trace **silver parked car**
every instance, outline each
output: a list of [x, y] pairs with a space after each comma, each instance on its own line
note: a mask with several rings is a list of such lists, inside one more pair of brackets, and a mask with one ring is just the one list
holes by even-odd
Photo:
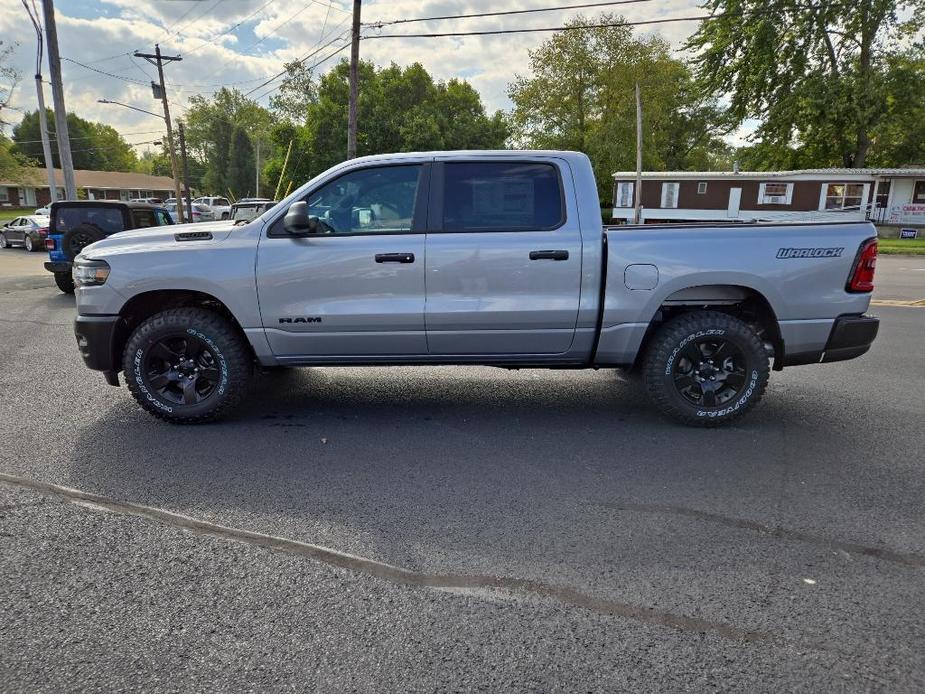
[[231, 208], [231, 203], [226, 197], [203, 196], [192, 200], [194, 204], [201, 204], [209, 207], [213, 212], [213, 219], [222, 220], [230, 218]]
[[[205, 205], [194, 202], [192, 206], [192, 219], [189, 218], [189, 214], [185, 215], [184, 223], [195, 223], [215, 220], [215, 215], [212, 209]], [[175, 224], [179, 223], [177, 211], [177, 206], [175, 202], [168, 202], [164, 205]]]

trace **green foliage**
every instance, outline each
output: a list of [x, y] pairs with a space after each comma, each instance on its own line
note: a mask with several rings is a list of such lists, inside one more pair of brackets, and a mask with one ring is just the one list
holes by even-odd
[[[921, 96], [924, 76], [921, 47], [901, 51], [902, 38], [920, 29], [925, 0], [832, 0], [820, 3], [806, 3], [801, 0], [780, 0], [771, 6], [760, 0], [711, 0], [706, 4], [715, 17], [703, 22], [687, 46], [697, 52], [692, 63], [706, 93], [730, 97], [729, 114], [735, 125], [750, 117], [762, 121], [754, 136], [756, 146], [743, 152], [743, 158], [760, 167], [788, 168], [830, 166], [862, 167], [871, 162], [898, 164], [910, 161], [909, 156], [922, 157], [921, 139], [925, 121], [921, 117]], [[912, 21], [899, 21], [911, 13]]]
[[[192, 185], [208, 193], [226, 195], [229, 187], [239, 196], [243, 195], [230, 178], [231, 156], [235, 130], [239, 128], [251, 144], [251, 158], [249, 182], [244, 189], [254, 191], [255, 170], [253, 160], [254, 143], [259, 143], [262, 160], [273, 154], [271, 133], [276, 121], [276, 116], [235, 89], [222, 88], [210, 97], [198, 95], [189, 98], [190, 105], [186, 113], [186, 139], [190, 162]], [[242, 151], [243, 141], [238, 144], [238, 151]]]
[[20, 73], [16, 69], [9, 65], [9, 57], [17, 44], [13, 44], [0, 40], [0, 128], [6, 125], [4, 110], [7, 108], [13, 92], [21, 77]]
[[635, 83], [640, 84], [643, 116], [643, 167], [647, 169], [709, 169], [721, 166], [729, 159], [729, 149], [720, 137], [729, 129], [715, 99], [701, 97], [686, 65], [672, 56], [667, 42], [656, 36], [636, 38], [628, 26], [594, 27], [590, 24], [619, 23], [621, 18], [605, 14], [590, 20], [579, 17], [569, 23], [570, 27], [585, 27], [556, 33], [530, 54], [531, 75], [517, 76], [508, 91], [514, 105], [512, 121], [516, 142], [523, 147], [580, 150], [592, 159], [602, 198], [609, 199], [612, 171], [635, 169], [636, 147]]
[[0, 180], [7, 181], [18, 182], [22, 180], [26, 173], [24, 167], [28, 162], [20, 155], [15, 152], [13, 144], [6, 136], [0, 133]]
[[[487, 114], [478, 93], [466, 81], [435, 82], [427, 71], [418, 63], [403, 68], [393, 64], [382, 69], [362, 60], [359, 66], [358, 137], [358, 155], [405, 151], [503, 148], [508, 134], [508, 128], [502, 113]], [[269, 161], [265, 171], [271, 183], [278, 181], [288, 142], [293, 141], [292, 154], [285, 179], [301, 183], [345, 158], [348, 102], [348, 63], [343, 61], [317, 80], [298, 67], [292, 68], [273, 104], [283, 120], [271, 134], [276, 144], [276, 156]]]
[[228, 187], [235, 198], [252, 195], [255, 181], [255, 172], [254, 151], [248, 136], [243, 128], [235, 126], [231, 135], [227, 181]]
[[[133, 171], [137, 164], [137, 156], [132, 148], [115, 129], [108, 125], [85, 120], [70, 112], [67, 119], [74, 168], [79, 169], [114, 171]], [[45, 166], [38, 110], [24, 114], [22, 121], [12, 129], [16, 152], [37, 162], [39, 166]], [[56, 129], [53, 111], [46, 109], [47, 126], [52, 143], [52, 158], [54, 167], [61, 167], [55, 139]]]

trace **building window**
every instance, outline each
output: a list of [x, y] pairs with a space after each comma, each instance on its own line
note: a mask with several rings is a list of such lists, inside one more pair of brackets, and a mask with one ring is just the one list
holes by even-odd
[[925, 203], [925, 180], [919, 180], [915, 182], [912, 202], [917, 204], [920, 203]]
[[618, 182], [616, 185], [615, 197], [614, 201], [615, 207], [624, 208], [634, 207], [634, 182]]
[[861, 183], [830, 183], [825, 185], [824, 210], [857, 210], [861, 209], [865, 186]]
[[758, 204], [767, 205], [773, 204], [786, 205], [792, 204], [793, 183], [768, 182], [759, 184], [758, 199]]
[[0, 186], [0, 202], [9, 202], [9, 195], [8, 188]]
[[698, 182], [698, 184], [697, 193], [702, 195], [707, 193], [707, 186], [708, 186], [707, 182]]
[[665, 182], [662, 184], [661, 199], [661, 208], [678, 208], [678, 198], [679, 182]]
[[891, 186], [891, 181], [880, 181], [877, 188], [876, 197], [876, 206], [880, 208], [886, 208], [888, 205]]

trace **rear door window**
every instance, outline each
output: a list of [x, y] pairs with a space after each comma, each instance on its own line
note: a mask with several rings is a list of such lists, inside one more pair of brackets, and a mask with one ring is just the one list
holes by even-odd
[[159, 209], [154, 211], [155, 217], [157, 221], [157, 225], [161, 226], [165, 225], [169, 225], [173, 224], [172, 220], [168, 212], [164, 210]]
[[154, 210], [148, 209], [133, 209], [132, 212], [133, 223], [135, 228], [143, 228], [156, 226], [157, 222], [154, 214]]
[[57, 210], [54, 227], [56, 233], [63, 233], [72, 228], [85, 223], [95, 226], [107, 235], [124, 230], [124, 222], [121, 208], [106, 206], [106, 207], [81, 206], [62, 207]]
[[558, 170], [554, 165], [542, 163], [488, 162], [447, 162], [444, 171], [443, 230], [456, 232], [469, 231], [525, 231], [550, 230], [561, 226], [565, 218], [562, 191]]

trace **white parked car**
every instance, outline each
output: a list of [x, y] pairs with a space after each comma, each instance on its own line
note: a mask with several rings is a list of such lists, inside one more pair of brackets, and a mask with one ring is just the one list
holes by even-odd
[[[189, 215], [185, 215], [184, 223], [194, 223], [212, 221], [216, 218], [212, 209], [205, 205], [193, 202], [192, 207], [192, 219], [188, 219]], [[163, 205], [167, 210], [171, 218], [175, 224], [179, 223], [177, 212], [177, 206], [175, 202], [168, 202]]]
[[35, 209], [34, 215], [39, 216], [50, 216], [50, 204], [39, 208]]
[[214, 214], [214, 219], [219, 219], [224, 220], [230, 218], [231, 208], [231, 203], [227, 198], [223, 197], [202, 196], [193, 200], [194, 204], [198, 203], [210, 207]]

